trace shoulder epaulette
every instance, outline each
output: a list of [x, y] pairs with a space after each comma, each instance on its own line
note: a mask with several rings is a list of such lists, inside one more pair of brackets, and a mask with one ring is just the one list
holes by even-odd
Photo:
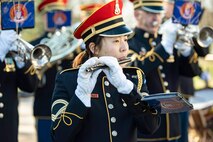
[[142, 80], [144, 80], [143, 75], [144, 73], [140, 68], [136, 67], [126, 67], [122, 70], [124, 70], [124, 73], [128, 73], [131, 74], [131, 78], [137, 78], [138, 82], [137, 83], [137, 90], [139, 90], [140, 91], [142, 87], [144, 81]]

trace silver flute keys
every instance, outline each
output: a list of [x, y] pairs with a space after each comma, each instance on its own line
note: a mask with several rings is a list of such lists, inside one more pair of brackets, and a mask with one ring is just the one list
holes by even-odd
[[[97, 64], [87, 68], [86, 70], [87, 72], [91, 72], [101, 68], [104, 68], [108, 67], [104, 64], [98, 63], [100, 64]], [[132, 61], [131, 58], [127, 58], [118, 62], [120, 63], [118, 64], [122, 64], [129, 63]]]

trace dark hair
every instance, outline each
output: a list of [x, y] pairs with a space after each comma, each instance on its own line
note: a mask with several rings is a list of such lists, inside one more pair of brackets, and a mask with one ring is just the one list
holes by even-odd
[[101, 48], [101, 41], [103, 37], [98, 35], [97, 35], [93, 37], [88, 40], [85, 44], [86, 44], [86, 48], [85, 51], [80, 52], [75, 58], [73, 62], [72, 67], [75, 68], [84, 63], [85, 61], [94, 56], [92, 52], [90, 51], [89, 47], [89, 43], [94, 42], [96, 47]]

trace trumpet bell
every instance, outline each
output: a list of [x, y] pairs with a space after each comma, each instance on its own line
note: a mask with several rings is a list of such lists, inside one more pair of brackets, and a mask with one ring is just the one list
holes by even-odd
[[51, 49], [46, 45], [44, 44], [39, 44], [35, 46], [31, 52], [30, 57], [32, 58], [30, 58], [33, 65], [36, 69], [39, 69], [49, 62], [52, 55]]
[[205, 27], [201, 29], [197, 39], [197, 42], [200, 46], [205, 48], [206, 47], [210, 46], [211, 43], [212, 45], [213, 39], [213, 28], [211, 27]]

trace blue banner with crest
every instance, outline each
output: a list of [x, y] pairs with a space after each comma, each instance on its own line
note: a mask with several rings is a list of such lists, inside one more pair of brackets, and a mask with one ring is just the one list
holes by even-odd
[[53, 11], [47, 12], [47, 27], [50, 28], [60, 28], [64, 26], [71, 26], [71, 13], [73, 13], [69, 10], [61, 11], [63, 10], [56, 10], [58, 11]]
[[179, 23], [183, 25], [187, 25], [191, 24], [194, 25], [198, 25], [203, 12], [203, 10], [201, 6], [201, 3], [197, 1], [189, 0], [176, 0], [174, 6], [173, 15], [172, 19], [173, 23]]
[[34, 1], [13, 1], [9, 2], [1, 2], [1, 26], [3, 30], [6, 29], [13, 29], [20, 28], [18, 29], [27, 28], [33, 28], [35, 25], [35, 14], [34, 5]]

